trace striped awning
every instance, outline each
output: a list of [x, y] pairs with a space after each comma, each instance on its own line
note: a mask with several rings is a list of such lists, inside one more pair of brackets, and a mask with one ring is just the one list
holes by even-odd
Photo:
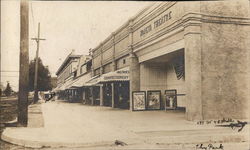
[[67, 81], [65, 84], [65, 89], [72, 89], [71, 85], [73, 84], [73, 80], [69, 80], [71, 81]]
[[106, 73], [108, 74], [104, 74], [100, 77], [100, 81], [98, 82], [102, 82], [117, 81], [129, 81], [129, 67], [126, 67], [112, 72]]
[[87, 73], [89, 74], [86, 74], [82, 76], [81, 76], [74, 80], [70, 87], [73, 88], [78, 88], [83, 87], [86, 82], [91, 79], [91, 73]]
[[101, 86], [98, 84], [100, 81], [100, 75], [98, 75], [91, 78], [91, 79], [86, 82], [85, 82], [83, 86]]

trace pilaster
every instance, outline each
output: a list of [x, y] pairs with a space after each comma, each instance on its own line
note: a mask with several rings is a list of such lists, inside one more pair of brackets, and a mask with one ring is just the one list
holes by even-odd
[[203, 119], [202, 108], [202, 77], [201, 62], [202, 64], [201, 55], [201, 24], [196, 22], [195, 23], [189, 22], [183, 26], [185, 27], [184, 31], [185, 49], [185, 71], [186, 93], [187, 104], [186, 109], [186, 116], [188, 120], [201, 120]]

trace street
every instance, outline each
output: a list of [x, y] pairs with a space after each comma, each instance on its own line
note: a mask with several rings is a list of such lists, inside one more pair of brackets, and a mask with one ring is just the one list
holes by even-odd
[[[66, 101], [59, 100], [55, 101], [51, 101], [34, 106], [31, 105], [32, 110], [38, 106], [41, 108], [43, 119], [39, 119], [39, 117], [28, 115], [30, 116], [29, 120], [30, 128], [17, 128], [14, 130], [9, 130], [8, 134], [27, 141], [26, 144], [30, 141], [40, 141], [41, 144], [45, 144], [42, 149], [94, 149], [98, 148], [123, 149], [138, 149], [140, 148], [153, 149], [157, 148], [162, 149], [194, 149], [196, 145], [201, 143], [207, 145], [212, 143], [217, 146], [220, 144], [220, 140], [215, 141], [211, 141], [211, 143], [205, 142], [209, 136], [213, 136], [219, 139], [229, 134], [237, 137], [228, 141], [222, 142], [225, 149], [231, 150], [234, 146], [234, 145], [243, 150], [248, 148], [247, 142], [243, 142], [236, 144], [238, 136], [237, 133], [229, 128], [217, 129], [211, 125], [201, 126], [197, 126], [195, 122], [185, 121], [183, 112], [148, 111], [144, 112], [140, 111], [136, 112], [132, 112], [128, 110], [114, 109], [107, 107], [93, 106], [83, 105], [79, 103], [70, 103]], [[126, 145], [115, 144], [116, 140], [126, 143]], [[37, 126], [40, 122], [44, 122], [44, 127]], [[35, 115], [39, 114], [37, 110], [31, 111]], [[4, 145], [8, 147], [11, 145]], [[201, 137], [200, 139], [196, 137]]]

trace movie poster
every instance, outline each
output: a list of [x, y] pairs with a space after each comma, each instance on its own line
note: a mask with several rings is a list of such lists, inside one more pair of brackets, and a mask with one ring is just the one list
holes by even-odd
[[136, 91], [131, 95], [133, 95], [132, 100], [133, 98], [133, 110], [145, 110], [146, 108], [146, 102], [145, 104], [146, 98], [146, 92], [144, 91]]
[[147, 91], [147, 109], [152, 110], [156, 110], [160, 109], [161, 105], [161, 91]]

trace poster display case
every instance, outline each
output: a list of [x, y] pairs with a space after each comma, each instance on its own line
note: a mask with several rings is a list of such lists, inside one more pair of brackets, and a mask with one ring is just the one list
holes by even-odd
[[159, 90], [156, 90], [152, 91], [147, 91], [147, 109], [150, 110], [160, 110], [161, 106], [161, 91]]
[[132, 110], [135, 111], [139, 111], [146, 110], [146, 92], [144, 91], [133, 91], [132, 94]]
[[174, 88], [173, 90], [165, 90], [165, 94], [164, 92], [165, 98], [165, 110], [174, 109], [176, 109], [177, 105], [177, 92]]

